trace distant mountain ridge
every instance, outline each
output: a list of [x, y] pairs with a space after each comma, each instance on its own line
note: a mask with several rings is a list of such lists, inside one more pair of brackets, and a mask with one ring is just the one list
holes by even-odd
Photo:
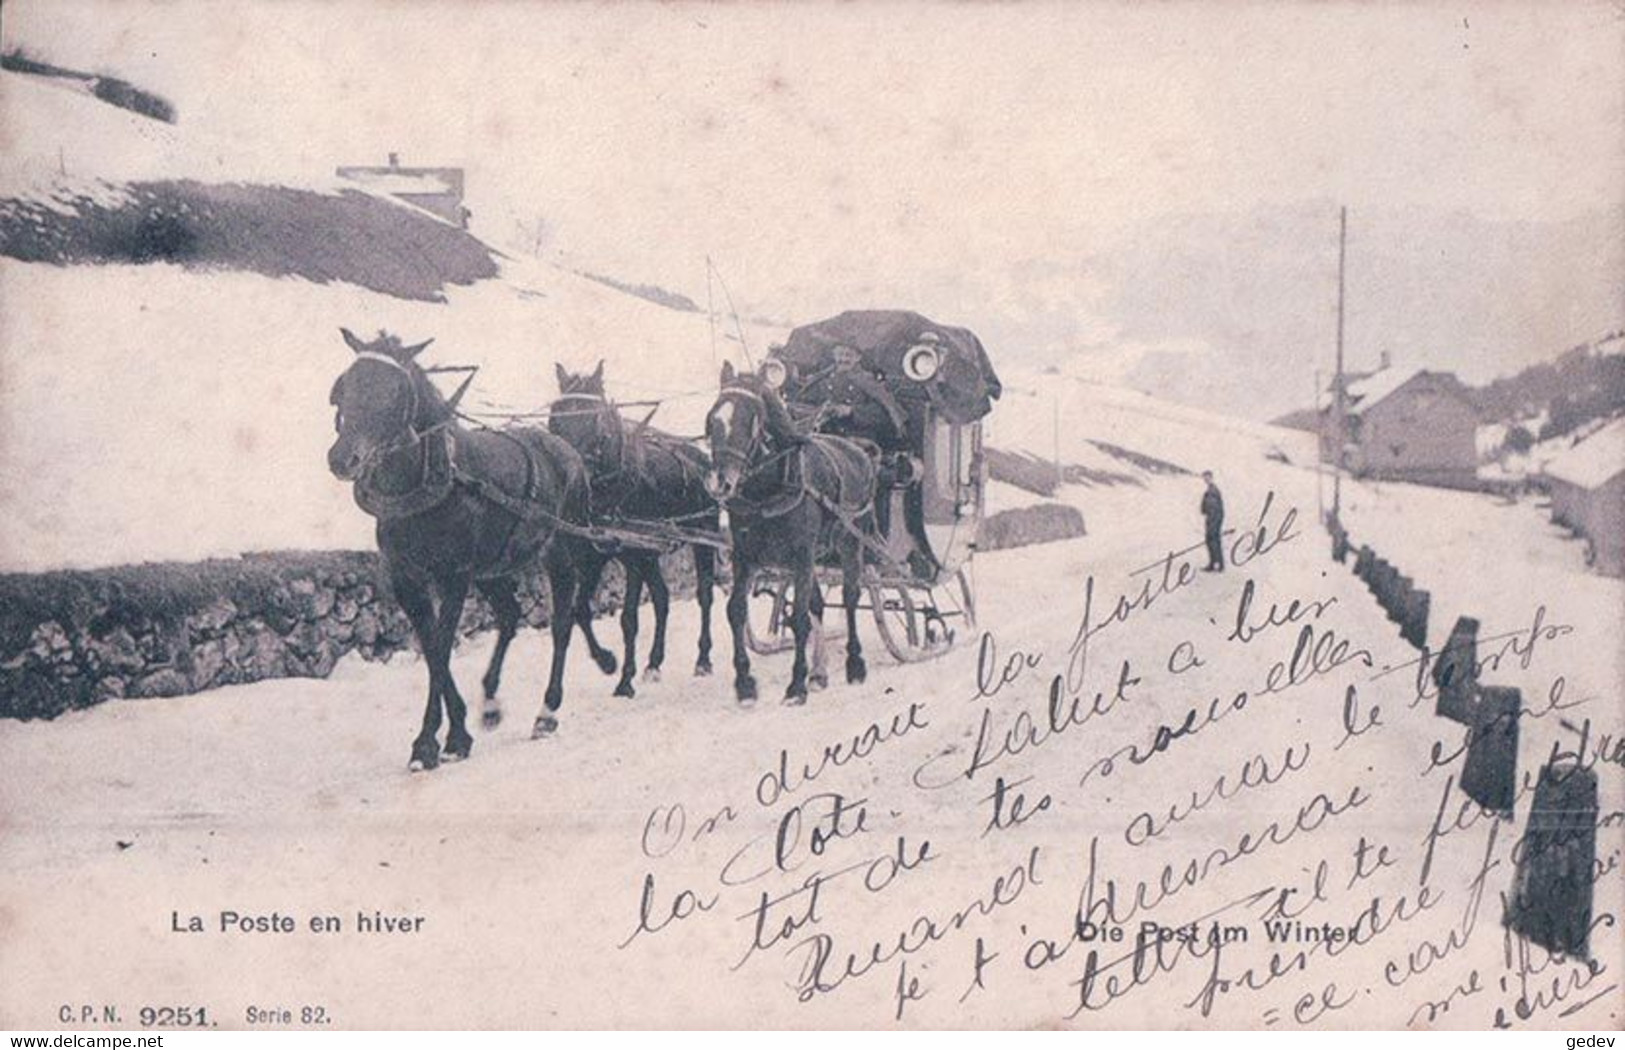
[[[1591, 341], [1577, 344], [1548, 360], [1534, 363], [1509, 376], [1498, 377], [1485, 384], [1466, 388], [1481, 426], [1502, 426], [1510, 452], [1524, 452], [1535, 442], [1568, 435], [1596, 421], [1625, 414], [1625, 328], [1616, 328]], [[1286, 413], [1273, 421], [1275, 425], [1303, 431], [1317, 432], [1321, 414], [1311, 407]]]
[[[1116, 339], [1155, 346], [1192, 341], [1202, 352], [1155, 351], [1142, 357], [1125, 378], [1137, 387], [1175, 400], [1272, 419], [1309, 400], [1317, 372], [1330, 373], [1335, 350], [1337, 298], [1337, 208], [1328, 202], [1250, 211], [1239, 215], [1173, 215], [1144, 224], [1122, 243], [1089, 256], [1084, 272], [1109, 290], [1097, 312], [1120, 327]], [[1402, 211], [1350, 212], [1345, 327], [1346, 360], [1350, 370], [1370, 370], [1386, 352], [1397, 366], [1448, 370], [1477, 385], [1548, 358], [1553, 346], [1568, 346], [1615, 326], [1625, 311], [1625, 205], [1594, 215], [1555, 222], [1498, 221], [1460, 212], [1443, 214]]]

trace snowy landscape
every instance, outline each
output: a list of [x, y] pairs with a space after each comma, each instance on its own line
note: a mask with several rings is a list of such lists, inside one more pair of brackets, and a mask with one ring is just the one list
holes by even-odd
[[[790, 655], [757, 658], [763, 702], [735, 703], [719, 601], [717, 676], [692, 675], [697, 605], [674, 602], [665, 672], [624, 700], [576, 642], [555, 738], [531, 740], [552, 644], [545, 629], [520, 631], [501, 687], [502, 724], [480, 731], [469, 760], [410, 775], [405, 760], [422, 712], [426, 663], [410, 649], [378, 662], [350, 651], [323, 677], [278, 677], [175, 695], [97, 694], [93, 706], [0, 722], [0, 1027], [131, 1026], [142, 1003], [197, 1007], [218, 1027], [455, 1028], [1619, 1028], [1625, 963], [1625, 579], [1600, 573], [1536, 486], [1470, 491], [1332, 474], [1315, 432], [1264, 423], [1262, 405], [1157, 394], [1158, 355], [1210, 357], [1169, 330], [1069, 354], [987, 335], [1004, 388], [981, 438], [1044, 484], [998, 475], [985, 486], [987, 516], [1058, 502], [1082, 514], [1083, 535], [977, 552], [967, 569], [978, 616], [936, 660], [897, 663], [863, 622], [870, 676], [781, 707]], [[352, 359], [339, 328], [433, 341], [424, 364], [478, 367], [462, 408], [493, 425], [541, 412], [556, 394], [554, 368], [603, 369], [612, 400], [658, 404], [652, 425], [692, 440], [702, 433], [722, 363], [751, 364], [811, 313], [816, 294], [729, 296], [603, 265], [614, 256], [537, 252], [495, 230], [481, 201], [469, 230], [331, 171], [261, 143], [109, 106], [78, 80], [0, 71], [0, 226], [12, 241], [1, 254], [0, 575], [19, 590], [155, 562], [186, 566], [250, 554], [373, 551], [375, 526], [325, 464], [335, 427], [329, 388]], [[1529, 843], [1543, 766], [1594, 772], [1585, 950], [1559, 952], [1526, 935], [1518, 881], [1548, 863]], [[1473, 730], [1438, 713], [1434, 668], [1461, 617], [1477, 620], [1481, 684], [1520, 691], [1509, 812], [1482, 807], [1462, 790]], [[92, 243], [92, 226], [151, 208], [157, 192], [245, 218], [204, 259], [106, 260], [25, 255]], [[1334, 548], [1325, 521], [1335, 502], [1339, 523], [1431, 597], [1423, 646], [1412, 645]], [[263, 230], [317, 205], [345, 224], [345, 251], [302, 241], [280, 256]], [[1202, 573], [1202, 471], [1224, 491], [1226, 572]], [[1603, 424], [1590, 421], [1494, 467], [1521, 482]], [[11, 622], [19, 647], [69, 661], [74, 625]], [[451, 668], [471, 699], [495, 639], [481, 631], [461, 638]], [[1274, 409], [1322, 395], [1324, 379], [1281, 369], [1264, 377]], [[373, 270], [366, 246], [395, 238], [410, 259]], [[1602, 331], [1589, 307], [1572, 319], [1587, 338]]]

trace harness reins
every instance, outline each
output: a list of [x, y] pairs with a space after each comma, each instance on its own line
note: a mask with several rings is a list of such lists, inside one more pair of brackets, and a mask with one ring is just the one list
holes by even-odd
[[[356, 352], [357, 359], [382, 363], [402, 374], [407, 380], [406, 412], [399, 425], [401, 436], [370, 451], [355, 482], [357, 500], [367, 512], [382, 521], [398, 519], [425, 512], [443, 503], [458, 483], [516, 517], [503, 544], [500, 561], [509, 561], [521, 521], [544, 520], [556, 530], [570, 524], [543, 509], [535, 502], [538, 468], [532, 448], [512, 433], [492, 431], [509, 439], [519, 448], [526, 471], [523, 495], [517, 498], [484, 479], [468, 473], [457, 463], [453, 426], [456, 416], [449, 412], [447, 417], [420, 431], [414, 423], [422, 403], [417, 388], [417, 376], [408, 367], [389, 355], [367, 350]], [[421, 445], [420, 478], [416, 490], [397, 496], [386, 496], [373, 491], [367, 480], [381, 458], [414, 445]], [[431, 458], [436, 447], [444, 450], [445, 480], [434, 479]], [[439, 432], [444, 440], [438, 446], [424, 440]]]
[[[868, 552], [878, 561], [894, 571], [903, 570], [905, 565], [854, 523], [874, 507], [873, 492], [861, 507], [849, 511], [814, 488], [807, 479], [803, 460], [802, 478], [794, 493], [782, 506], [771, 502], [761, 503], [731, 499], [727, 505], [732, 515], [736, 503], [745, 503], [740, 509], [747, 516], [770, 519], [786, 515], [804, 500], [810, 499], [827, 513]], [[831, 468], [841, 489], [839, 497], [844, 500], [845, 492], [840, 473], [832, 451], [819, 443], [810, 440], [784, 449], [753, 465], [749, 452], [742, 453], [730, 447], [712, 449], [713, 455], [720, 462], [726, 453], [746, 468], [740, 479], [741, 484], [747, 479], [758, 475], [795, 453], [803, 452], [808, 447], [814, 448]], [[762, 416], [766, 416], [766, 401], [760, 394], [743, 387], [729, 387], [720, 392], [719, 401], [732, 397], [743, 398], [760, 407]], [[753, 417], [753, 431], [749, 445], [753, 448], [759, 443], [762, 427], [760, 418]]]
[[362, 465], [362, 472], [369, 471], [376, 459], [392, 453], [417, 442], [436, 429], [443, 429], [450, 422], [450, 418], [424, 431], [418, 431], [413, 424], [420, 406], [416, 381], [411, 371], [403, 364], [391, 356], [371, 350], [356, 351], [356, 359], [381, 363], [395, 370], [405, 377], [407, 395], [404, 414], [397, 427], [404, 435], [391, 442], [374, 448]]
[[[521, 521], [541, 520], [557, 530], [598, 542], [623, 542], [612, 530], [569, 522], [537, 505], [534, 494], [537, 471], [533, 449], [514, 435], [501, 430], [492, 431], [512, 440], [521, 449], [527, 472], [524, 495], [516, 498], [485, 479], [466, 473], [456, 461], [453, 431], [455, 413], [419, 431], [414, 422], [421, 404], [416, 377], [410, 368], [389, 355], [368, 350], [356, 351], [356, 359], [379, 362], [401, 373], [409, 381], [399, 437], [370, 451], [356, 482], [358, 499], [367, 511], [382, 520], [420, 513], [440, 504], [458, 483], [517, 518], [504, 549], [505, 558]], [[764, 518], [781, 517], [809, 498], [831, 514], [845, 530], [858, 538], [861, 544], [890, 565], [897, 561], [853, 523], [873, 506], [872, 498], [849, 515], [838, 503], [814, 490], [807, 480], [803, 461], [802, 479], [786, 501], [748, 504], [752, 501], [729, 500], [729, 509]], [[380, 497], [376, 492], [363, 499], [367, 478], [380, 458], [416, 444], [423, 447], [419, 492], [400, 497]], [[741, 483], [782, 464], [812, 444], [829, 465], [836, 466], [831, 452], [815, 443], [792, 444], [760, 460], [731, 447], [713, 448], [717, 461], [733, 460], [743, 467]], [[450, 483], [444, 492], [423, 492], [431, 472], [430, 458], [433, 447], [424, 440], [437, 432], [442, 433]], [[718, 400], [745, 399], [760, 410], [752, 415], [751, 449], [760, 443], [767, 406], [764, 397], [745, 387], [729, 387], [720, 392]], [[601, 395], [577, 392], [562, 395], [559, 400], [588, 401], [595, 406], [578, 412], [602, 417], [609, 404]], [[625, 435], [617, 431], [620, 440], [616, 468], [609, 478], [625, 472]], [[656, 521], [669, 524], [710, 514], [709, 509]], [[600, 426], [595, 441], [596, 454], [609, 439]], [[838, 485], [841, 481], [839, 469], [834, 470]], [[783, 483], [791, 484], [787, 471]]]
[[[777, 500], [755, 501], [733, 498], [727, 503], [731, 512], [736, 508], [746, 515], [771, 519], [783, 516], [809, 498], [834, 516], [846, 530], [864, 539], [863, 534], [853, 523], [873, 508], [873, 496], [861, 506], [849, 512], [842, 504], [845, 497], [845, 484], [833, 452], [817, 442], [810, 440], [788, 446], [760, 461], [753, 461], [751, 454], [731, 447], [713, 448], [713, 455], [720, 461], [728, 457], [745, 468], [740, 479], [741, 483], [758, 476], [793, 455], [803, 456], [808, 448], [814, 449], [830, 468], [839, 489], [838, 498], [833, 501], [819, 493], [807, 478], [805, 459], [800, 458], [801, 479], [792, 492]], [[754, 391], [741, 387], [729, 387], [720, 392], [719, 401], [732, 397], [742, 398], [759, 407], [761, 415], [766, 415], [766, 400]], [[759, 416], [753, 416], [749, 448], [755, 448], [760, 443], [763, 427]], [[787, 471], [782, 483], [788, 488], [791, 484]], [[868, 543], [865, 537], [865, 543], [878, 553], [883, 549]]]
[[[578, 449], [588, 461], [591, 484], [596, 492], [610, 487], [607, 483], [630, 477], [630, 482], [612, 487], [619, 494], [612, 506], [600, 507], [592, 503], [595, 517], [602, 516], [615, 521], [649, 521], [672, 525], [707, 518], [715, 513], [713, 508], [705, 507], [687, 513], [660, 517], [627, 519], [621, 514], [623, 506], [637, 491], [639, 487], [651, 484], [647, 475], [640, 475], [630, 461], [632, 437], [626, 432], [625, 421], [618, 411], [619, 406], [601, 394], [588, 391], [569, 391], [561, 394], [554, 404], [583, 403], [589, 407], [548, 412], [550, 418], [588, 416], [594, 417], [594, 436], [589, 450]], [[662, 452], [674, 459], [687, 485], [699, 481], [696, 465], [671, 449], [667, 443], [646, 435], [642, 447], [644, 457], [649, 451]], [[613, 447], [613, 464], [605, 454], [606, 446]], [[630, 406], [652, 404], [658, 407], [659, 402], [629, 402]]]

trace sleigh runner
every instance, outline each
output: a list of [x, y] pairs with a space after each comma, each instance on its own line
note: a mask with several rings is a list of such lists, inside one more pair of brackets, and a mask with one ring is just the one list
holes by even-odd
[[[902, 425], [856, 436], [873, 439], [883, 468], [876, 494], [878, 534], [866, 542], [861, 607], [872, 616], [882, 643], [896, 660], [913, 663], [940, 655], [975, 626], [975, 602], [969, 567], [985, 505], [986, 470], [980, 424], [1002, 389], [980, 340], [968, 330], [940, 325], [920, 315], [903, 311], [851, 311], [792, 331], [784, 346], [775, 348], [762, 370], [793, 410], [822, 411], [812, 391], [827, 387], [837, 347], [856, 350], [862, 377], [873, 377], [891, 397]], [[783, 572], [763, 571], [752, 584], [751, 646], [758, 652], [779, 652], [792, 644], [785, 629], [793, 610], [788, 577]], [[818, 568], [819, 585], [828, 591], [838, 581], [832, 567]]]

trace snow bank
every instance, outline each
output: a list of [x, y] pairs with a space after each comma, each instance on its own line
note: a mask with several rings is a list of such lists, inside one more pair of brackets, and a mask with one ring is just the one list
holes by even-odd
[[[1248, 1028], [1331, 985], [1361, 1005], [1320, 1017], [1319, 1025], [1490, 1027], [1497, 1015], [1534, 1026], [1607, 1022], [1606, 972], [1590, 989], [1584, 960], [1558, 960], [1501, 932], [1497, 900], [1513, 886], [1514, 850], [1529, 822], [1527, 795], [1510, 823], [1478, 814], [1452, 785], [1462, 729], [1414, 702], [1411, 676], [1381, 669], [1414, 658], [1352, 575], [1335, 567], [1312, 524], [1245, 569], [1259, 588], [1255, 619], [1291, 596], [1324, 604], [1311, 626], [1373, 653], [1272, 693], [1260, 688], [1293, 651], [1297, 625], [1267, 629], [1247, 643], [1228, 642], [1244, 574], [1204, 575], [1095, 637], [1078, 724], [1046, 733], [1050, 675], [1065, 673], [1087, 577], [1109, 598], [1139, 591], [1141, 568], [1188, 541], [1198, 482], [1166, 477], [1097, 491], [1087, 539], [986, 555], [974, 561], [979, 611], [1006, 659], [1018, 648], [1040, 664], [992, 697], [977, 694], [978, 646], [965, 643], [932, 663], [900, 666], [873, 654], [866, 685], [835, 685], [802, 708], [736, 708], [725, 675], [696, 680], [676, 668], [628, 704], [576, 649], [558, 738], [527, 739], [546, 676], [547, 641], [527, 631], [514, 644], [504, 682], [508, 719], [478, 739], [472, 761], [414, 778], [402, 768], [422, 711], [422, 662], [341, 663], [330, 679], [233, 686], [203, 696], [109, 704], [48, 723], [0, 724], [0, 803], [10, 818], [0, 869], [16, 919], [9, 942], [29, 952], [117, 932], [125, 949], [77, 959], [80, 980], [154, 1002], [183, 984], [199, 1001], [231, 1004], [246, 981], [289, 1003], [350, 989], [343, 1026], [426, 1025], [696, 1027], [739, 1022], [815, 1027], [894, 1024], [898, 980], [919, 977], [927, 997], [905, 1004], [904, 1026], [1160, 1025]], [[166, 955], [168, 911], [196, 905], [353, 913], [383, 906], [429, 916], [423, 936], [392, 946], [355, 936]], [[864, 802], [869, 827], [789, 872], [774, 870], [769, 843], [792, 807], [826, 791]], [[1126, 964], [1097, 971], [1088, 1011], [1080, 1007], [1079, 975], [1127, 957], [1141, 920], [1172, 928], [1217, 917], [1252, 935], [1217, 954], [1174, 953], [1133, 981]], [[824, 876], [818, 924], [753, 952], [751, 914], [763, 895], [785, 900], [817, 871]], [[919, 948], [799, 1001], [814, 935], [829, 938], [832, 967], [907, 940]], [[52, 998], [59, 967], [22, 968], [0, 990], [0, 1012], [26, 1019]], [[1545, 677], [1587, 661], [1586, 652], [1619, 636], [1565, 616], [1581, 630], [1535, 652], [1532, 669]], [[1348, 943], [1272, 943], [1261, 920], [1289, 905], [1305, 925], [1360, 929]], [[646, 877], [662, 910], [685, 889], [715, 904], [654, 934], [635, 932]], [[1098, 921], [1111, 894], [1129, 943], [1073, 942], [1079, 908]], [[1312, 506], [1312, 478], [1267, 462], [1255, 484], [1279, 484], [1278, 505]], [[1553, 716], [1527, 719], [1519, 773], [1532, 775], [1558, 727]], [[1029, 820], [988, 830], [997, 778], [1026, 799]], [[899, 835], [933, 858], [915, 871], [880, 862], [870, 891], [864, 866], [895, 851]], [[674, 608], [670, 653], [691, 654], [697, 628], [693, 605]], [[446, 976], [482, 987], [480, 997], [425, 1000], [418, 990]], [[459, 651], [454, 673], [472, 686], [491, 650], [489, 637]], [[818, 768], [817, 779], [765, 797], [782, 749], [788, 769]], [[1110, 700], [1122, 659], [1135, 671], [1126, 699], [1087, 715], [1096, 689]], [[789, 657], [756, 661], [765, 691], [783, 688]], [[1622, 884], [1599, 880], [1595, 914], [1620, 914]], [[1599, 927], [1593, 947], [1601, 967], [1619, 968], [1620, 943]], [[560, 960], [539, 994], [531, 965], [540, 944]], [[1408, 961], [1449, 943], [1449, 965], [1418, 964], [1396, 989]], [[1599, 862], [1618, 863], [1618, 827], [1598, 832]], [[1605, 767], [1604, 812], [1620, 807], [1618, 767]], [[1175, 674], [1166, 657], [1183, 644], [1205, 663]], [[1258, 505], [1251, 478], [1234, 485], [1237, 516]], [[1356, 685], [1364, 730], [1351, 737], [1344, 703]], [[1602, 700], [1568, 715], [1607, 714], [1611, 694], [1573, 690]], [[916, 705], [925, 728], [887, 734]], [[662, 989], [649, 997], [601, 994], [617, 986]], [[1027, 969], [1049, 943], [1066, 957]], [[1004, 903], [977, 909], [1001, 876]], [[1559, 979], [1567, 997], [1532, 1001]], [[1451, 998], [1473, 970], [1480, 991]], [[1246, 706], [1211, 706], [1251, 688]], [[1036, 856], [1032, 880], [1010, 874]]]

